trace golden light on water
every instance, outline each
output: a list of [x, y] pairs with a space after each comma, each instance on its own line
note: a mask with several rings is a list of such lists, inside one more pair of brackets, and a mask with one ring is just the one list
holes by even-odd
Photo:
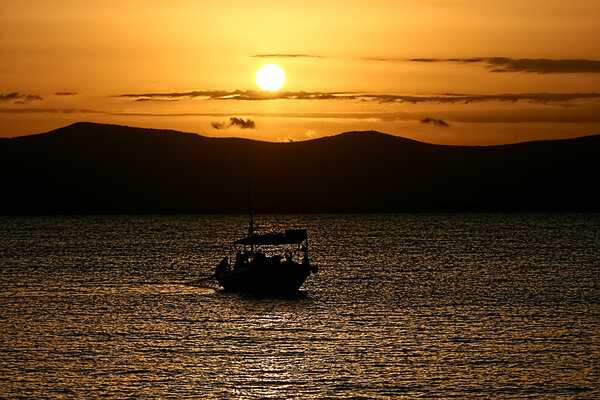
[[261, 66], [256, 73], [256, 83], [262, 90], [267, 91], [277, 91], [284, 85], [285, 81], [285, 74], [281, 67], [277, 65], [273, 64], [266, 64]]

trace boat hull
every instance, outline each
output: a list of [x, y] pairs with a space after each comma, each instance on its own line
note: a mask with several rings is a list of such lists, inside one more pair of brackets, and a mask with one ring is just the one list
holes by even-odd
[[291, 261], [271, 265], [260, 263], [251, 263], [236, 269], [218, 272], [216, 276], [218, 283], [227, 291], [244, 293], [263, 294], [291, 294], [297, 292], [310, 274], [311, 270], [309, 264], [301, 264]]

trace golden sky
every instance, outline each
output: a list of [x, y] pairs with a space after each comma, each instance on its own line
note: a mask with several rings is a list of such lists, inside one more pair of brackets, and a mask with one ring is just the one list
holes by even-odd
[[[571, 137], [600, 133], [600, 4], [597, 0], [493, 1], [478, 0], [358, 1], [88, 1], [0, 0], [0, 136], [7, 137], [43, 132], [79, 121], [86, 121], [182, 130], [210, 136], [235, 136], [277, 141], [308, 139], [353, 130], [375, 130], [428, 142], [454, 144], [487, 144]], [[264, 94], [253, 79], [258, 67], [273, 62], [284, 69], [287, 80], [280, 91]]]

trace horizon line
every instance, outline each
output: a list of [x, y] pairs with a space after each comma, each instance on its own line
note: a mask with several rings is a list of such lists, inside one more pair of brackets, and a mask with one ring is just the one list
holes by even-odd
[[0, 140], [8, 140], [55, 133], [57, 131], [78, 125], [91, 125], [145, 130], [149, 131], [170, 132], [179, 134], [194, 135], [208, 139], [220, 139], [229, 140], [233, 139], [256, 142], [278, 144], [286, 144], [301, 143], [336, 137], [348, 134], [358, 133], [367, 134], [376, 134], [433, 146], [464, 147], [492, 147], [505, 146], [528, 143], [551, 142], [570, 140], [574, 140], [591, 137], [600, 136], [600, 133], [595, 133], [567, 138], [549, 139], [530, 140], [488, 145], [484, 144], [464, 145], [434, 143], [422, 141], [402, 136], [379, 131], [371, 129], [372, 130], [345, 131], [322, 136], [315, 138], [307, 138], [303, 140], [279, 141], [272, 141], [234, 136], [210, 136], [205, 134], [194, 132], [181, 131], [173, 129], [153, 128], [134, 126], [112, 123], [102, 123], [87, 121], [78, 121], [51, 130], [19, 136], [7, 137], [0, 137]]

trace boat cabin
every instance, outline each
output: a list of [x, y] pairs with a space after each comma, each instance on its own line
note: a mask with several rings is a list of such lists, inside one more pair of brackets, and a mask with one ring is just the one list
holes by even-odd
[[294, 262], [307, 265], [309, 263], [308, 256], [308, 238], [306, 229], [287, 229], [282, 233], [270, 233], [260, 234], [250, 233], [245, 237], [232, 243], [229, 252], [229, 259], [234, 261], [233, 266], [234, 269], [240, 268], [249, 263], [258, 262], [267, 262], [271, 264], [278, 263]]

